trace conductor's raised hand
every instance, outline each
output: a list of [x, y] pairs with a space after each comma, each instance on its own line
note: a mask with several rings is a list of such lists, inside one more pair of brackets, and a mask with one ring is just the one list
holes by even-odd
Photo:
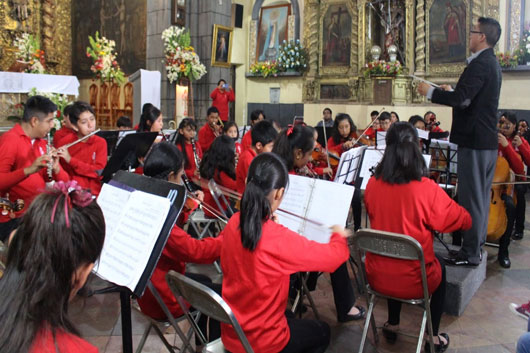
[[429, 90], [431, 87], [432, 86], [424, 82], [420, 82], [417, 88], [418, 93], [421, 95], [426, 96], [429, 91]]

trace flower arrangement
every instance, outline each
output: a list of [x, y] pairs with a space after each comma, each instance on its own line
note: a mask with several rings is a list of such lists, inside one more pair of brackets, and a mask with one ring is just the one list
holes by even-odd
[[50, 99], [57, 106], [57, 110], [54, 115], [54, 129], [57, 130], [61, 128], [63, 119], [63, 113], [64, 109], [69, 103], [68, 97], [64, 94], [44, 92], [39, 92], [36, 88], [32, 88], [28, 94], [28, 98], [37, 95], [43, 96]]
[[307, 53], [305, 49], [301, 44], [298, 38], [296, 41], [292, 41], [286, 42], [284, 39], [279, 49], [278, 64], [279, 69], [283, 71], [288, 70], [294, 70], [300, 72], [304, 72], [307, 68]]
[[519, 58], [517, 54], [513, 54], [497, 52], [496, 56], [500, 66], [503, 68], [512, 68], [517, 67], [519, 60]]
[[24, 72], [41, 74], [45, 73], [45, 60], [44, 51], [40, 49], [40, 44], [36, 37], [28, 33], [24, 33], [15, 39], [14, 44], [18, 51], [17, 54], [17, 60], [23, 63], [28, 65]]
[[401, 63], [397, 60], [393, 62], [387, 62], [383, 60], [377, 60], [369, 62], [365, 65], [364, 71], [365, 77], [374, 76], [394, 76], [399, 75], [402, 71], [402, 67]]
[[265, 77], [273, 76], [276, 77], [278, 72], [279, 72], [279, 66], [277, 62], [275, 61], [268, 61], [264, 62], [258, 62], [252, 65], [251, 64], [250, 71], [251, 73]]
[[523, 64], [528, 64], [530, 61], [530, 30], [526, 29], [523, 33], [520, 40], [520, 45], [519, 49], [520, 53], [519, 58], [519, 63], [525, 65]]
[[162, 36], [164, 43], [164, 53], [166, 58], [165, 62], [168, 80], [172, 83], [176, 82], [181, 78], [188, 78], [191, 80], [197, 80], [206, 74], [206, 68], [200, 61], [200, 59], [191, 44], [190, 34], [186, 29], [181, 27], [171, 26], [163, 31]]
[[119, 85], [125, 81], [125, 77], [116, 59], [115, 46], [115, 41], [102, 37], [101, 38], [96, 30], [95, 37], [89, 36], [89, 42], [90, 46], [86, 48], [86, 55], [94, 61], [93, 65], [91, 67], [91, 71], [96, 74], [96, 79], [109, 82], [116, 81]]

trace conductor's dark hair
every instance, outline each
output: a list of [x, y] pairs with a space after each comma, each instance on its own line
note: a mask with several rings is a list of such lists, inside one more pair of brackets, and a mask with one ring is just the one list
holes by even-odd
[[213, 143], [205, 154], [201, 162], [200, 169], [200, 176], [208, 180], [220, 176], [221, 171], [225, 172], [229, 177], [235, 180], [236, 177], [235, 172], [235, 143], [233, 139], [226, 135], [220, 135], [214, 139]]
[[478, 21], [479, 27], [481, 32], [485, 35], [487, 44], [491, 47], [494, 47], [497, 43], [501, 35], [501, 27], [498, 21], [492, 18], [484, 17], [479, 17]]
[[275, 140], [278, 134], [274, 128], [271, 122], [266, 120], [262, 120], [255, 124], [251, 130], [252, 146], [255, 146], [258, 142], [265, 145]]
[[510, 111], [506, 111], [502, 113], [501, 117], [503, 116], [514, 125], [514, 129], [513, 133], [508, 137], [513, 138], [517, 133], [517, 125], [518, 127], [517, 117], [515, 113], [515, 112]]
[[293, 127], [284, 128], [280, 133], [274, 144], [272, 152], [276, 154], [282, 158], [288, 170], [290, 171], [294, 169], [294, 153], [296, 149], [300, 149], [303, 154], [313, 150], [314, 146], [314, 129], [300, 124]]
[[117, 127], [125, 127], [132, 128], [132, 124], [131, 119], [127, 116], [120, 116], [117, 121]]
[[31, 97], [26, 101], [23, 114], [22, 121], [28, 123], [32, 117], [36, 117], [40, 120], [43, 120], [47, 115], [56, 111], [57, 107], [51, 100], [42, 96], [36, 95]]
[[390, 115], [394, 114], [396, 117], [398, 122], [399, 121], [400, 121], [399, 115], [394, 111], [392, 111], [391, 110]]
[[[53, 338], [61, 330], [78, 336], [78, 332], [70, 321], [68, 315], [69, 298], [73, 288], [72, 280], [76, 271], [82, 266], [94, 263], [100, 257], [105, 237], [105, 221], [101, 209], [89, 193], [80, 191], [70, 191], [67, 196], [62, 191], [54, 190], [41, 194], [31, 203], [9, 245], [5, 271], [0, 281], [0, 316], [2, 320], [0, 327], [0, 352], [28, 352], [40, 330], [50, 331]], [[83, 207], [73, 200], [82, 200]], [[55, 218], [52, 224], [52, 214]]]
[[214, 113], [218, 113], [219, 115], [219, 111], [216, 107], [212, 106], [208, 108], [207, 112], [207, 116], [208, 116]]
[[162, 112], [151, 103], [147, 103], [143, 106], [138, 129], [139, 132], [149, 132], [153, 123], [157, 120], [161, 113]]
[[281, 158], [272, 153], [262, 153], [254, 158], [249, 168], [248, 173], [246, 187], [242, 197], [241, 205], [240, 220], [241, 240], [243, 247], [251, 251], [255, 250], [262, 236], [262, 224], [271, 218], [272, 212], [270, 203], [267, 196], [271, 191], [286, 187], [288, 183], [288, 172], [286, 167]]
[[[175, 142], [178, 147], [179, 145], [182, 152], [184, 164], [184, 168], [188, 167], [190, 162], [187, 156], [186, 149], [186, 140], [183, 134], [180, 133], [180, 131], [177, 131], [177, 135], [176, 140]], [[183, 129], [187, 127], [190, 127], [196, 131], [197, 129], [197, 125], [194, 119], [190, 118], [184, 118], [180, 123], [177, 130]]]
[[391, 116], [389, 112], [383, 111], [385, 112], [383, 112], [378, 116], [378, 120], [381, 121], [387, 120], [391, 120]]
[[335, 144], [339, 144], [341, 141], [342, 137], [339, 132], [338, 125], [339, 127], [340, 122], [346, 120], [349, 122], [350, 128], [350, 133], [355, 132], [356, 132], [357, 128], [353, 121], [349, 115], [345, 113], [340, 113], [336, 115], [333, 127], [333, 132], [332, 137]]
[[95, 113], [92, 107], [89, 103], [81, 101], [77, 101], [72, 104], [72, 105], [69, 112], [69, 119], [72, 125], [77, 125], [77, 124], [82, 113], [89, 111], [87, 112], [89, 112], [95, 116]]
[[183, 153], [173, 144], [164, 141], [157, 144], [154, 144], [144, 163], [144, 175], [158, 179], [167, 180], [171, 172], [178, 173], [183, 167]]
[[265, 120], [265, 115], [263, 111], [263, 110], [258, 109], [253, 111], [252, 111], [250, 115], [250, 119], [253, 123], [254, 122], [258, 120], [260, 115], [264, 115], [263, 116]]
[[237, 124], [233, 121], [228, 121], [224, 123], [223, 129], [223, 133], [226, 134], [229, 129], [233, 127], [237, 128], [236, 129], [237, 133], [236, 139], [240, 138], [239, 137], [239, 130]]
[[422, 177], [427, 174], [426, 164], [419, 148], [419, 141], [416, 129], [409, 122], [396, 122], [389, 127], [386, 136], [386, 147], [384, 155], [381, 161], [374, 172], [377, 179], [382, 178], [383, 181], [392, 184], [405, 184], [415, 180], [420, 181]]

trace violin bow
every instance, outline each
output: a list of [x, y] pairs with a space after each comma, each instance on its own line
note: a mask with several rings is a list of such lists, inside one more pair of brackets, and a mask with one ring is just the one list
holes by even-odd
[[[358, 142], [365, 134], [365, 133], [375, 122], [378, 118], [377, 117], [373, 120], [372, 120], [368, 127], [366, 128], [354, 142], [353, 146], [355, 146]], [[380, 111], [378, 113], [378, 117], [385, 109], [385, 107], [382, 107]]]
[[323, 124], [323, 129], [324, 139], [326, 151], [326, 156], [327, 164], [328, 168], [330, 168], [330, 164], [328, 152], [327, 135], [325, 123], [325, 121], [324, 119], [322, 120]]

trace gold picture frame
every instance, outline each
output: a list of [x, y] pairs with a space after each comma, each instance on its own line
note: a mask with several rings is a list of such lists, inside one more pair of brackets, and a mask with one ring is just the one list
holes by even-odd
[[231, 54], [233, 35], [233, 28], [214, 24], [213, 34], [212, 41], [211, 64], [212, 66], [223, 67], [231, 67]]

